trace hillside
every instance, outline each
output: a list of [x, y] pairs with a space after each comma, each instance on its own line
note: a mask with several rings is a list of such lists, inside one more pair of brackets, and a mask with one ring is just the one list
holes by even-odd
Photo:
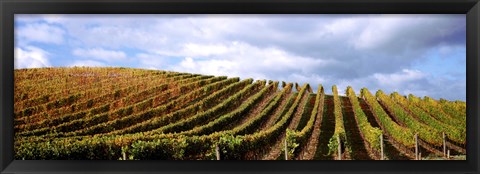
[[124, 68], [75, 68], [47, 68], [15, 70], [14, 116], [15, 144], [15, 159], [108, 159], [112, 160], [163, 159], [185, 160], [206, 159], [282, 160], [286, 158], [300, 160], [331, 160], [335, 159], [366, 160], [410, 160], [420, 156], [424, 159], [445, 159], [444, 152], [450, 151], [451, 159], [465, 159], [466, 135], [466, 103], [458, 101], [436, 100], [429, 97], [403, 96], [397, 93], [387, 94], [380, 90], [373, 93], [364, 88], [356, 92], [349, 87], [344, 95], [339, 95], [337, 87], [324, 87], [318, 84], [318, 91], [312, 91], [311, 85], [264, 80], [242, 79], [236, 77], [216, 76], [165, 71]]

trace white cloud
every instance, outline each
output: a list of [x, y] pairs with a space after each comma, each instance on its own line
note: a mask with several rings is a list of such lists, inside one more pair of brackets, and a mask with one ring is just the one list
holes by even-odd
[[385, 16], [381, 18], [375, 18], [365, 19], [361, 22], [365, 22], [367, 25], [366, 27], [361, 29], [361, 33], [353, 41], [355, 48], [360, 49], [372, 49], [391, 41], [392, 37], [393, 37], [399, 33], [396, 33], [404, 28], [401, 26], [410, 23], [409, 19], [402, 18], [398, 16]]
[[187, 43], [186, 45], [185, 43], [182, 53], [183, 55], [196, 56], [205, 56], [218, 55], [227, 53], [229, 48], [224, 45], [220, 44], [208, 44], [210, 45], [199, 44]]
[[59, 27], [56, 27], [56, 26], [43, 23], [30, 23], [15, 30], [16, 36], [21, 40], [26, 44], [30, 43], [31, 42], [36, 42], [52, 44], [60, 44], [64, 42], [64, 39], [65, 31]]
[[94, 48], [90, 49], [77, 49], [73, 50], [72, 54], [76, 56], [94, 59], [101, 60], [109, 62], [113, 62], [126, 59], [127, 56], [126, 55], [124, 52], [120, 51], [107, 50], [100, 48]]
[[380, 84], [383, 85], [391, 87], [396, 87], [402, 84], [402, 83], [406, 83], [424, 78], [427, 76], [423, 73], [417, 70], [415, 70], [403, 69], [402, 72], [399, 72], [391, 74], [383, 74], [377, 73], [372, 76], [376, 79], [377, 79]]
[[357, 30], [358, 32], [359, 25], [360, 25], [362, 21], [359, 20], [354, 18], [344, 18], [346, 19], [341, 19], [333, 21], [332, 22], [325, 25], [325, 29], [330, 33], [336, 36], [347, 35], [354, 34]]
[[60, 24], [68, 31], [71, 43], [75, 43], [79, 47], [87, 45], [90, 47], [99, 47], [111, 49], [130, 48], [137, 48], [141, 50], [150, 50], [165, 45], [166, 38], [162, 28], [156, 25], [158, 19], [150, 17], [147, 15], [140, 16], [136, 15], [130, 15], [119, 17], [115, 15], [66, 15], [55, 18], [49, 17], [42, 18], [42, 22], [46, 20]]
[[48, 23], [53, 24], [61, 24], [67, 20], [65, 17], [65, 15], [57, 14], [43, 14], [42, 17], [43, 20]]
[[[448, 94], [432, 93], [433, 89], [443, 91], [437, 86], [453, 84], [459, 88], [463, 87], [455, 77], [462, 75], [463, 71], [451, 76], [450, 81], [444, 80], [435, 84], [431, 79], [439, 80], [432, 71], [448, 61], [424, 61], [434, 54], [446, 59], [450, 58], [464, 62], [464, 56], [455, 56], [464, 49], [465, 18], [460, 15], [285, 15], [163, 15], [42, 15], [36, 19], [30, 18], [28, 23], [40, 23], [65, 29], [70, 48], [94, 48], [73, 50], [73, 54], [84, 59], [92, 60], [91, 64], [114, 64], [119, 62], [123, 65], [152, 69], [161, 69], [219, 75], [238, 76], [244, 78], [252, 77], [303, 83], [308, 82], [315, 88], [320, 82], [328, 89], [337, 84], [341, 92], [349, 85], [359, 89], [365, 87], [387, 91], [403, 91], [408, 90], [420, 93], [425, 91], [433, 95], [441, 96]], [[412, 62], [430, 62], [430, 66], [414, 67]], [[443, 74], [450, 74], [455, 66], [451, 65]], [[134, 56], [127, 58], [125, 50], [132, 52]], [[438, 62], [434, 66], [431, 62]], [[424, 72], [414, 70], [418, 68]]]
[[191, 69], [195, 69], [195, 66], [196, 64], [191, 57], [189, 57], [185, 58], [181, 63], [180, 61], [180, 65], [182, 68]]
[[[317, 88], [319, 84], [326, 85], [324, 84], [328, 81], [326, 77], [318, 75], [319, 74], [305, 74], [297, 73], [293, 73], [287, 77], [286, 81], [291, 82], [296, 82], [300, 84], [309, 83], [312, 88], [316, 91]], [[325, 85], [324, 88], [326, 87]]]
[[49, 24], [61, 24], [66, 21], [68, 20], [66, 15], [58, 14], [15, 14], [15, 18], [14, 20], [18, 22], [31, 23], [36, 23], [45, 22]]
[[[405, 69], [401, 71], [388, 74], [376, 74], [350, 80], [340, 80], [337, 85], [340, 93], [344, 93], [347, 86], [352, 86], [352, 87], [358, 95], [361, 88], [366, 87], [372, 92], [376, 92], [377, 90], [381, 90], [387, 93], [397, 92], [403, 95], [413, 94], [420, 97], [429, 96], [436, 99], [443, 98], [450, 100], [461, 100], [465, 101], [466, 97], [466, 80], [449, 79], [442, 77], [435, 77], [429, 74], [417, 70]], [[326, 91], [327, 93], [331, 91]]]
[[141, 68], [151, 69], [155, 69], [160, 70], [167, 68], [165, 67], [167, 66], [163, 56], [159, 55], [152, 54], [140, 53], [135, 56], [134, 60], [138, 61], [140, 64]]
[[14, 51], [14, 65], [16, 69], [27, 68], [34, 68], [47, 67], [51, 66], [48, 57], [49, 53], [39, 48], [31, 46], [27, 46], [23, 48], [17, 47], [16, 47]]
[[[366, 87], [373, 91], [381, 89], [388, 93], [396, 91], [406, 95], [410, 92], [414, 92], [419, 95], [427, 95], [437, 98], [436, 96], [442, 96], [442, 92], [447, 93], [453, 89], [447, 89], [442, 86], [456, 82], [444, 80], [444, 83], [435, 83], [438, 79], [430, 75], [419, 70], [411, 69], [404, 69], [390, 73], [374, 73], [367, 76], [359, 77], [351, 79], [345, 79], [339, 78], [330, 73], [324, 74], [320, 74], [316, 73], [317, 70], [332, 66], [336, 66], [347, 62], [340, 62], [336, 60], [306, 57], [295, 55], [276, 48], [260, 48], [241, 42], [233, 42], [228, 44], [224, 44], [221, 51], [214, 53], [208, 51], [204, 52], [187, 51], [191, 57], [186, 57], [176, 65], [168, 67], [169, 70], [215, 75], [221, 75], [236, 76], [244, 78], [254, 77], [257, 79], [267, 79], [290, 82], [298, 82], [299, 84], [308, 83], [316, 90], [317, 84], [322, 84], [326, 90], [326, 93], [331, 93], [331, 85], [338, 85], [339, 94], [343, 95], [347, 86], [352, 86], [358, 93], [361, 88]], [[205, 45], [194, 46], [197, 48], [203, 47], [210, 48], [214, 46]], [[443, 95], [446, 99], [450, 97]], [[179, 52], [180, 55], [185, 53]], [[355, 72], [351, 70], [347, 72]]]
[[[455, 35], [460, 31], [465, 30], [465, 24], [463, 20], [450, 20], [456, 16], [454, 15], [428, 15], [422, 16], [414, 15], [389, 14], [377, 17], [363, 18], [358, 22], [364, 23], [364, 26], [357, 24], [358, 29], [360, 32], [357, 37], [352, 37], [352, 43], [356, 49], [363, 50], [368, 50], [385, 51], [391, 53], [405, 53], [409, 49], [422, 51], [436, 45], [443, 44], [442, 41], [449, 37], [465, 37], [460, 35]], [[457, 44], [454, 39], [460, 39], [458, 38], [450, 38], [445, 41], [450, 41], [450, 44]]]
[[236, 68], [238, 65], [231, 61], [227, 60], [206, 60], [194, 61], [192, 58], [188, 57], [186, 58], [180, 62], [178, 66], [173, 67], [174, 70], [181, 71], [198, 73], [210, 75], [222, 75], [241, 76], [239, 75], [245, 76], [238, 72], [238, 68]]
[[[200, 73], [205, 74], [220, 75], [239, 76], [245, 78], [251, 77], [260, 79], [293, 80], [289, 75], [294, 73], [301, 75], [312, 74], [317, 68], [321, 68], [335, 63], [336, 61], [297, 56], [276, 48], [267, 48], [263, 49], [255, 47], [245, 43], [237, 42], [228, 43], [223, 45], [221, 51], [210, 51], [208, 48], [214, 48], [216, 45], [211, 45], [189, 44], [189, 48], [206, 48], [208, 49], [203, 49], [185, 50], [185, 54], [190, 56], [185, 58], [177, 65], [169, 66], [173, 70]], [[207, 50], [205, 52], [200, 50]], [[179, 52], [180, 55], [184, 53]]]

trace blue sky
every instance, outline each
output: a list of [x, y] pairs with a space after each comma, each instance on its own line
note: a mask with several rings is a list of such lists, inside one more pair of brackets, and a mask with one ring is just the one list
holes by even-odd
[[326, 92], [331, 94], [331, 85], [337, 85], [342, 94], [348, 85], [353, 87], [357, 93], [363, 87], [367, 87], [373, 92], [380, 89], [390, 93], [396, 91], [405, 95], [410, 94], [465, 101], [466, 97], [466, 19], [464, 14], [443, 15], [167, 15], [15, 15], [15, 68], [83, 66], [108, 66], [156, 69], [246, 78], [277, 80], [290, 82], [309, 83], [315, 88], [320, 84], [327, 88]]

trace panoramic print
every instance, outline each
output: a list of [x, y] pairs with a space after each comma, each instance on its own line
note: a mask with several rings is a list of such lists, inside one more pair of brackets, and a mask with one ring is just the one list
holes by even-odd
[[16, 160], [466, 160], [466, 18], [464, 14], [420, 15], [338, 15], [316, 14], [309, 15], [279, 14], [274, 15], [256, 14], [247, 15], [171, 14], [145, 15], [96, 15], [16, 14], [15, 18], [14, 95], [14, 154]]

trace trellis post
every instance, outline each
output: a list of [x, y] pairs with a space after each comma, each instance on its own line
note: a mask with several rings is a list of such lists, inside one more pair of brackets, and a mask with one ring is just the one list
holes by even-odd
[[341, 153], [342, 155], [341, 147], [341, 143], [340, 138], [341, 137], [337, 136], [338, 150], [338, 160], [342, 160]]
[[418, 147], [418, 133], [416, 133], [414, 139], [415, 137], [415, 156], [416, 160], [419, 160], [418, 152], [419, 154]]
[[284, 146], [285, 156], [285, 160], [288, 160], [288, 149], [287, 144], [288, 146], [287, 142], [287, 138], [285, 138], [284, 144], [285, 148]]
[[447, 150], [447, 159], [450, 159], [450, 150]]
[[445, 132], [442, 132], [443, 136], [443, 152], [445, 158], [446, 155], [446, 139]]
[[216, 159], [219, 160], [220, 160], [220, 150], [218, 144], [217, 144], [215, 149], [216, 153]]
[[383, 138], [383, 134], [380, 135], [380, 139], [381, 153], [381, 160], [384, 160], [384, 145]]

